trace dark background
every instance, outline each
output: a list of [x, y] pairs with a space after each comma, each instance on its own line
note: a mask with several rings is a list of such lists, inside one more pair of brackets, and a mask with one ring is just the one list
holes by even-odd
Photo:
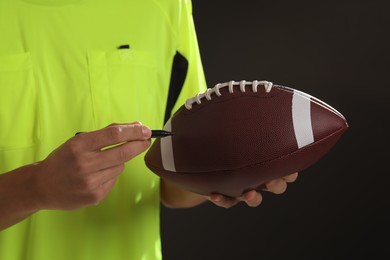
[[283, 195], [264, 194], [264, 200], [261, 206], [254, 208], [239, 205], [229, 209], [219, 208], [209, 203], [190, 209], [175, 210], [162, 208], [162, 225], [163, 253], [166, 260], [253, 259], [372, 259], [389, 259], [389, 223], [390, 218], [389, 171], [387, 164], [389, 160], [389, 136], [385, 127], [389, 122], [389, 43], [388, 38], [390, 21], [385, 1], [306, 1], [193, 0], [193, 10], [208, 86], [231, 80], [267, 80], [304, 91], [324, 101], [339, 110], [346, 118], [350, 127], [334, 148], [313, 166], [301, 172], [297, 181], [290, 185]]

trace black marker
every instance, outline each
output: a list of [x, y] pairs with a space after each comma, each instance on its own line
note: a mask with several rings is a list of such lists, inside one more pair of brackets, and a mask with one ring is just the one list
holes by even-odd
[[152, 134], [151, 133], [151, 138], [161, 138], [174, 135], [174, 133], [169, 131], [163, 130], [151, 130]]
[[[151, 130], [152, 134], [151, 133], [151, 138], [161, 138], [174, 135], [174, 134], [175, 133], [164, 130]], [[81, 134], [86, 132], [78, 132], [75, 135]]]

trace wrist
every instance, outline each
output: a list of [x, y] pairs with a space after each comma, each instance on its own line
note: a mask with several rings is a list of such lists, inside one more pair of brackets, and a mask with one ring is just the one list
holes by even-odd
[[3, 205], [7, 205], [10, 210], [14, 212], [18, 212], [27, 214], [31, 214], [41, 209], [40, 204], [40, 196], [37, 187], [36, 183], [36, 179], [37, 169], [36, 164], [30, 164], [16, 169], [10, 172], [3, 174], [1, 184], [3, 191], [2, 190], [3, 200], [2, 198]]

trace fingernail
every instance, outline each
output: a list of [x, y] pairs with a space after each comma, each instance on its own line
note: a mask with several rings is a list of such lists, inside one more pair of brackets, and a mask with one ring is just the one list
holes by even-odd
[[214, 195], [210, 198], [215, 202], [221, 202], [222, 200], [222, 196], [216, 195]]
[[142, 132], [144, 136], [150, 136], [151, 134], [151, 130], [146, 126], [142, 125]]
[[249, 192], [245, 194], [245, 199], [246, 201], [250, 201], [254, 199], [256, 195], [257, 194], [253, 192]]

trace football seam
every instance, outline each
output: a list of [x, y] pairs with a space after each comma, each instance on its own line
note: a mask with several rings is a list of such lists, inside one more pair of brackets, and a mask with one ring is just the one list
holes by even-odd
[[268, 81], [257, 81], [259, 80], [252, 81], [248, 81], [244, 80], [238, 81], [230, 80], [232, 81], [217, 84], [213, 87], [207, 89], [204, 93], [199, 93], [193, 97], [186, 100], [184, 107], [188, 110], [192, 110], [192, 105], [196, 103], [200, 104], [202, 103], [202, 99], [206, 98], [207, 102], [211, 100], [211, 95], [214, 94], [218, 97], [222, 96], [220, 89], [224, 89], [228, 88], [228, 93], [233, 94], [235, 88], [239, 87], [241, 93], [246, 93], [246, 86], [252, 85], [252, 92], [256, 94], [259, 85], [263, 85], [265, 92], [269, 93], [273, 87], [273, 83]]
[[[240, 92], [244, 94], [240, 96], [232, 96], [228, 97], [227, 95], [233, 93], [228, 93], [222, 97], [224, 98], [222, 99], [216, 100], [216, 98], [215, 98], [211, 100], [203, 100], [201, 104], [196, 104], [193, 108], [189, 110], [184, 107], [184, 104], [182, 107], [183, 111], [180, 112], [184, 115], [182, 116], [187, 116], [197, 112], [201, 110], [206, 107], [207, 107], [203, 102], [208, 102], [205, 104], [210, 105], [217, 104], [226, 102], [231, 100], [232, 99], [239, 99], [249, 97], [265, 99], [273, 98], [281, 94], [279, 93], [272, 93], [272, 89], [271, 92], [261, 97], [258, 93]], [[219, 98], [221, 97], [216, 97]]]

